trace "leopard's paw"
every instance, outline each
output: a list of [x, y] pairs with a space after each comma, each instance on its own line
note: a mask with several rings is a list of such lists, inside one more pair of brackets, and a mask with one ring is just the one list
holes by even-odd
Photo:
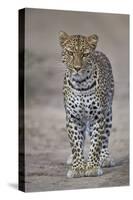
[[101, 161], [101, 167], [104, 167], [102, 168], [107, 167], [114, 167], [115, 165], [115, 163], [113, 159], [109, 157], [107, 157], [107, 158]]
[[95, 166], [93, 167], [88, 164], [86, 165], [85, 176], [89, 177], [90, 176], [99, 176], [103, 175], [103, 171], [101, 167], [99, 166]]
[[84, 176], [86, 164], [83, 162], [83, 163], [75, 167], [76, 166], [71, 166], [68, 171], [67, 176], [69, 178], [74, 178], [83, 177]]
[[67, 173], [67, 177], [70, 178], [76, 178], [83, 177], [84, 176], [84, 172], [83, 171], [79, 171], [71, 169], [69, 169]]

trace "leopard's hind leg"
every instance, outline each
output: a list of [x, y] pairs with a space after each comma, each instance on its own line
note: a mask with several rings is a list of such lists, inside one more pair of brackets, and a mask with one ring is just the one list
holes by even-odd
[[67, 165], [71, 165], [73, 161], [73, 155], [71, 153], [68, 157], [67, 162], [66, 161]]
[[110, 134], [112, 126], [112, 108], [110, 108], [107, 113], [106, 115], [105, 130], [105, 131], [102, 137], [102, 147], [100, 157], [100, 163], [101, 167], [110, 167], [115, 166], [115, 163], [113, 159], [112, 159], [108, 149], [109, 139]]

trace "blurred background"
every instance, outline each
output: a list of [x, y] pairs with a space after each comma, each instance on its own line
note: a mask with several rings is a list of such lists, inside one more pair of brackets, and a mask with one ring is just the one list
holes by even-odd
[[[27, 8], [25, 11], [25, 107], [25, 145], [26, 183], [26, 191], [31, 191], [69, 189], [112, 186], [129, 185], [129, 167], [128, 163], [129, 153], [129, 16], [127, 15], [99, 13], [63, 11], [54, 10], [32, 9]], [[94, 33], [99, 36], [99, 41], [97, 46], [97, 50], [101, 51], [107, 55], [111, 62], [115, 81], [115, 92], [113, 106], [113, 124], [112, 133], [110, 137], [110, 149], [112, 156], [115, 160], [116, 164], [115, 168], [105, 169], [104, 175], [100, 177], [94, 177], [75, 179], [67, 179], [66, 175], [68, 168], [66, 165], [66, 161], [71, 151], [66, 131], [65, 130], [65, 113], [63, 105], [63, 96], [62, 91], [65, 66], [61, 62], [61, 50], [58, 37], [60, 29], [70, 34], [80, 34], [88, 36]]]

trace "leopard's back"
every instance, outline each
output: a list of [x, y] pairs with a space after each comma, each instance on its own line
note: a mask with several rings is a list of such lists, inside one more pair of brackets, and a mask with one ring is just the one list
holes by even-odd
[[104, 53], [97, 51], [95, 51], [94, 54], [94, 59], [96, 63], [96, 68], [94, 68], [94, 71], [97, 71], [98, 74], [97, 79], [97, 86], [96, 95], [100, 97], [98, 98], [101, 98], [101, 102], [103, 102], [103, 106], [106, 106], [106, 104], [112, 104], [113, 97], [114, 93], [114, 80], [112, 71], [112, 67], [110, 62], [108, 58]]

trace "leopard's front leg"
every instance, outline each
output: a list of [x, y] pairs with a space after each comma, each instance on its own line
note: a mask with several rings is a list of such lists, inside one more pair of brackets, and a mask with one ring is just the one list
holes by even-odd
[[84, 136], [84, 127], [82, 123], [77, 120], [74, 116], [71, 116], [71, 119], [67, 120], [67, 131], [71, 147], [72, 153], [72, 164], [69, 168], [67, 175], [67, 177], [71, 178], [76, 177], [80, 177], [84, 176], [85, 168], [85, 163], [83, 154]]
[[104, 134], [105, 124], [105, 120], [103, 116], [104, 115], [100, 115], [97, 121], [94, 122], [92, 135], [91, 136], [91, 143], [88, 159], [86, 167], [85, 176], [99, 176], [103, 174], [102, 167], [101, 169], [100, 162], [100, 155], [102, 147], [102, 135]]

